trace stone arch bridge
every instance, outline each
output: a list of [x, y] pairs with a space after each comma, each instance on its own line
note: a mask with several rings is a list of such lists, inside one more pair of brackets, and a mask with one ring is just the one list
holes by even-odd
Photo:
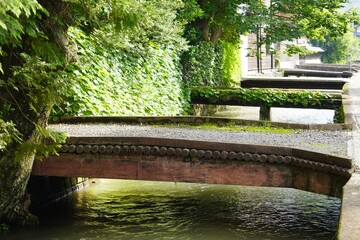
[[341, 197], [343, 187], [349, 179], [353, 171], [351, 159], [293, 148], [257, 145], [170, 139], [162, 138], [126, 137], [70, 137], [59, 151], [59, 156], [51, 156], [40, 161], [36, 160], [33, 167], [32, 175], [39, 176], [80, 177], [144, 180], [203, 183], [293, 188], [336, 197]]

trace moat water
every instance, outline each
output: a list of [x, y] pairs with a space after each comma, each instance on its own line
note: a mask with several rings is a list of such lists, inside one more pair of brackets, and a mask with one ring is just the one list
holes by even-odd
[[29, 228], [11, 228], [9, 233], [0, 235], [0, 239], [32, 239], [63, 240], [121, 239], [144, 240], [164, 239], [169, 240], [193, 240], [248, 239], [252, 240], [265, 239], [332, 239], [335, 235], [338, 223], [341, 203], [340, 199], [291, 189], [195, 184], [98, 179], [88, 187], [38, 212], [40, 226]]
[[[309, 124], [327, 124], [334, 123], [333, 119], [334, 115], [334, 110], [320, 109], [307, 109], [297, 108], [299, 109], [291, 108], [277, 108], [273, 107], [275, 108], [271, 108], [271, 121], [276, 122], [290, 123]], [[254, 107], [232, 106], [226, 106], [226, 109], [223, 110], [216, 113], [215, 116], [224, 117], [230, 117], [242, 119], [253, 120], [259, 120], [259, 107]]]

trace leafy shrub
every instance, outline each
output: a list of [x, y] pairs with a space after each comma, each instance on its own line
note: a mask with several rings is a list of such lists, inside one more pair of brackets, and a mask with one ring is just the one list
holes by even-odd
[[191, 91], [191, 99], [206, 99], [209, 104], [218, 104], [222, 101], [226, 101], [232, 99], [236, 99], [237, 102], [245, 105], [250, 104], [254, 104], [266, 106], [279, 105], [293, 104], [305, 107], [316, 106], [321, 106], [323, 100], [331, 100], [339, 96], [332, 96], [326, 93], [321, 92], [307, 91], [287, 91], [271, 89], [246, 89], [242, 88], [224, 89], [204, 88], [193, 88]]

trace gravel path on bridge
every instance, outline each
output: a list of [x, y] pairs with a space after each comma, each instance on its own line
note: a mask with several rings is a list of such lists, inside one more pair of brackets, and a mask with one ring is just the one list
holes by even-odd
[[95, 137], [152, 137], [178, 139], [235, 143], [256, 144], [261, 145], [284, 146], [304, 149], [324, 153], [347, 156], [347, 142], [351, 137], [349, 132], [345, 131], [329, 131], [307, 130], [301, 130], [288, 134], [266, 133], [242, 131], [222, 131], [203, 129], [191, 129], [176, 127], [161, 127], [145, 125], [101, 124], [83, 124], [79, 125], [63, 124], [54, 124], [49, 127], [56, 131], [67, 132], [69, 136], [84, 137], [94, 136]]

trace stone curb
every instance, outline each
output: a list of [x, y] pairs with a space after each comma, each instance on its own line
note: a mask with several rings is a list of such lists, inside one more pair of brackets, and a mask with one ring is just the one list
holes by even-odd
[[[346, 118], [345, 124], [305, 124], [287, 123], [266, 121], [254, 120], [247, 120], [235, 118], [211, 117], [186, 116], [158, 117], [130, 116], [80, 116], [78, 117], [61, 117], [52, 123], [80, 124], [83, 123], [116, 123], [139, 124], [163, 124], [186, 123], [192, 124], [199, 123], [210, 123], [221, 124], [234, 123], [242, 125], [268, 126], [285, 128], [286, 129], [294, 129], [317, 130], [328, 130], [333, 131], [353, 129], [354, 122], [349, 120], [353, 119], [350, 117]], [[347, 111], [345, 112], [345, 116], [349, 116]], [[346, 108], [346, 111], [351, 109]]]

